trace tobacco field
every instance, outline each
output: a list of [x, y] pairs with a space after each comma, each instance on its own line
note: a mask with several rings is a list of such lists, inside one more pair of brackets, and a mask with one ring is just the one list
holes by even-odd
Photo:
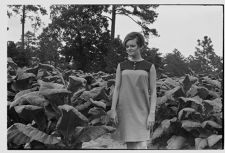
[[[9, 150], [16, 149], [82, 149], [82, 144], [98, 138], [105, 134], [113, 134], [115, 130], [115, 125], [110, 121], [108, 113], [110, 109], [115, 82], [115, 74], [110, 74], [100, 71], [97, 73], [85, 73], [79, 70], [63, 70], [54, 66], [40, 63], [27, 68], [19, 68], [11, 58], [8, 58], [7, 65], [7, 137], [7, 145]], [[223, 105], [222, 80], [218, 80], [204, 75], [188, 75], [181, 77], [168, 77], [164, 75], [157, 79], [157, 97], [156, 120], [151, 140], [148, 145], [149, 149], [223, 149]]]

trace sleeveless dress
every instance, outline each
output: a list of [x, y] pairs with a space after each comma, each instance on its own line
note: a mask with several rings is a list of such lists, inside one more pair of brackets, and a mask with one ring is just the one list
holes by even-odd
[[149, 85], [149, 72], [152, 64], [145, 60], [135, 62], [127, 60], [120, 63], [121, 75], [121, 82], [120, 86], [119, 97], [117, 105], [117, 111], [119, 123], [117, 129], [117, 135], [120, 141], [125, 142], [129, 142], [146, 141], [150, 139], [150, 130], [147, 130], [147, 119], [149, 112], [150, 108]]

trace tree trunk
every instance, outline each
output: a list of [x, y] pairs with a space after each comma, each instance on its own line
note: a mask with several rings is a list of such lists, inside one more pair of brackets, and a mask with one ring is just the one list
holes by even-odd
[[77, 53], [78, 51], [79, 59], [79, 64], [77, 68], [85, 72], [87, 68], [86, 65], [87, 67], [87, 55], [83, 52], [85, 51], [83, 46], [82, 43], [81, 33], [78, 31], [77, 32], [78, 34], [76, 40], [79, 45], [79, 46], [76, 47]]
[[23, 9], [22, 20], [22, 51], [24, 51], [24, 32], [25, 18], [25, 5], [23, 5]]
[[115, 27], [116, 13], [116, 6], [114, 5], [112, 5], [112, 18], [111, 31], [111, 41], [115, 40], [114, 39], [115, 31]]

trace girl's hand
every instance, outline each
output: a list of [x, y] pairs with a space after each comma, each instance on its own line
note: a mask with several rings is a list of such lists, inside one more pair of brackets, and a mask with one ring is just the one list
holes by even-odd
[[112, 109], [114, 110], [110, 110], [108, 113], [109, 116], [112, 121], [117, 125], [118, 123], [118, 118], [116, 110]]
[[149, 130], [150, 128], [150, 132], [152, 135], [153, 131], [153, 127], [155, 122], [150, 116], [150, 114], [147, 119], [147, 129]]

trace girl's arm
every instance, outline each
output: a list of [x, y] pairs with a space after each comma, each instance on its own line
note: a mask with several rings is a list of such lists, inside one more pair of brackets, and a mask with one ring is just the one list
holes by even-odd
[[150, 69], [149, 86], [150, 84], [150, 108], [149, 117], [149, 121], [153, 121], [154, 123], [155, 119], [155, 115], [156, 103], [157, 99], [156, 92], [156, 72], [154, 64], [153, 63]]
[[118, 64], [116, 72], [115, 89], [114, 87], [114, 90], [112, 100], [111, 110], [116, 110], [116, 108], [118, 100], [120, 88], [121, 80], [121, 79], [120, 64]]

